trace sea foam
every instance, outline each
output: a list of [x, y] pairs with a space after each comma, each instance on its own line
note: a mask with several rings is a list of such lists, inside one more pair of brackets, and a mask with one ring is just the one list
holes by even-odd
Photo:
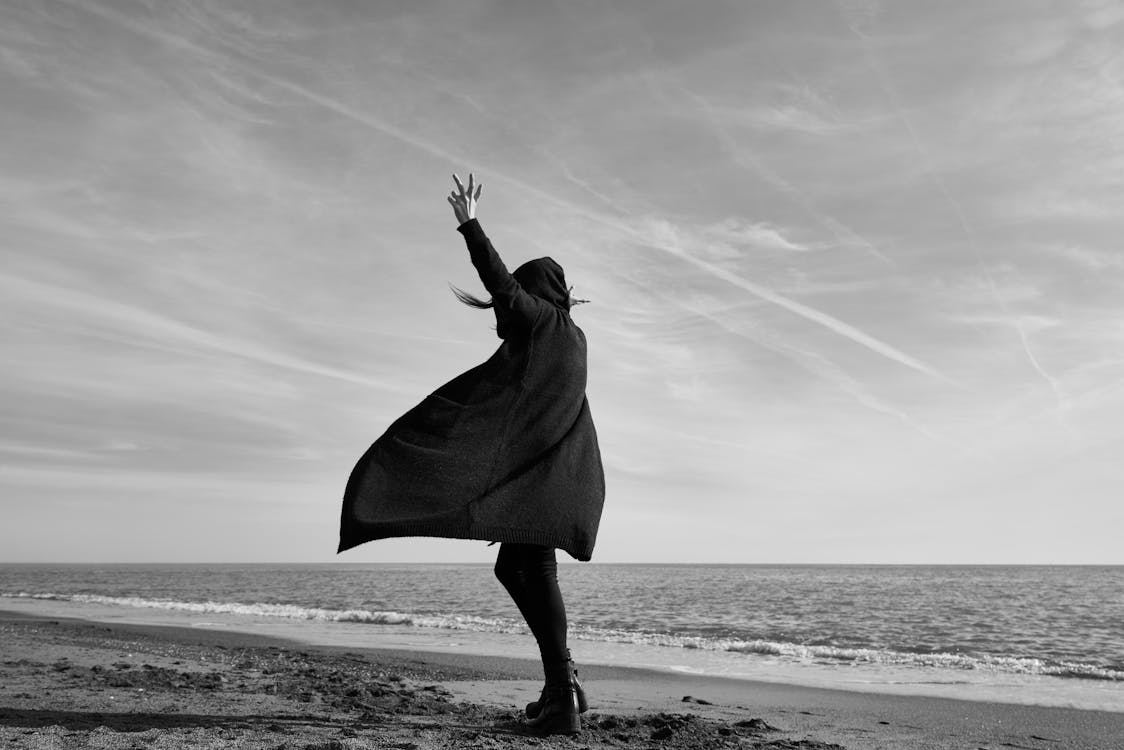
[[[857, 648], [763, 640], [746, 640], [624, 630], [571, 625], [570, 636], [580, 640], [726, 652], [775, 657], [797, 661], [842, 664], [871, 664], [998, 672], [1113, 681], [1124, 681], [1124, 671], [1092, 664], [1052, 661], [1034, 658], [956, 653], [915, 653], [881, 649]], [[527, 633], [526, 625], [515, 620], [455, 614], [398, 612], [357, 609], [342, 610], [286, 604], [175, 600], [97, 595], [17, 592], [13, 594], [0, 594], [0, 598], [26, 598], [211, 614], [292, 619], [498, 633]]]

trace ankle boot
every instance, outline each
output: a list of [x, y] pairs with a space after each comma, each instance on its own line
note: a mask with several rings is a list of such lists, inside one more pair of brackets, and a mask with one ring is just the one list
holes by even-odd
[[577, 696], [574, 686], [570, 684], [561, 686], [548, 686], [544, 690], [538, 714], [528, 721], [528, 725], [542, 735], [563, 734], [575, 734], [581, 732], [581, 722]]
[[[584, 690], [578, 678], [578, 673], [567, 649], [567, 659], [566, 664], [570, 682], [573, 685], [576, 695], [579, 713], [585, 713], [588, 709], [588, 704]], [[548, 687], [545, 683], [538, 700], [528, 703], [525, 708], [525, 715], [530, 719], [536, 718], [540, 712], [545, 699]]]

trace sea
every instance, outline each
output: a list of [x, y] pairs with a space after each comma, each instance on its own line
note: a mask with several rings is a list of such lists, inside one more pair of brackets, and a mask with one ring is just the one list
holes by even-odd
[[[567, 608], [571, 649], [578, 664], [601, 664], [848, 690], [1071, 707], [1124, 712], [1124, 566], [946, 566], [563, 564], [558, 569]], [[489, 565], [475, 564], [0, 564], [0, 609], [93, 620], [243, 631], [332, 646], [389, 648], [537, 658], [534, 642]]]

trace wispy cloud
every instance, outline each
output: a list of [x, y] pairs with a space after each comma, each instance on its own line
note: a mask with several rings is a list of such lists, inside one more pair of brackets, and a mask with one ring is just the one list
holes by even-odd
[[0, 272], [0, 285], [8, 299], [24, 299], [37, 305], [55, 308], [86, 323], [104, 321], [108, 330], [134, 344], [177, 353], [218, 353], [231, 357], [250, 360], [283, 369], [400, 393], [404, 388], [399, 382], [379, 379], [318, 363], [293, 354], [269, 349], [256, 342], [202, 329], [167, 317], [155, 312], [79, 290], [17, 277]]
[[[804, 192], [770, 168], [752, 150], [741, 147], [729, 133], [730, 123], [722, 118], [720, 110], [710, 101], [683, 84], [675, 83], [676, 89], [696, 103], [711, 125], [712, 130], [740, 166], [749, 170], [766, 184], [793, 203], [833, 236], [838, 247], [859, 249], [888, 264], [893, 262], [870, 241], [835, 217], [827, 214], [816, 207]], [[734, 120], [739, 119], [740, 115], [735, 115]]]
[[879, 9], [876, 4], [865, 2], [857, 4], [848, 0], [841, 0], [840, 4], [849, 18], [849, 28], [860, 39], [868, 64], [888, 102], [909, 135], [930, 181], [948, 207], [967, 240], [969, 246], [977, 257], [980, 271], [992, 292], [996, 303], [1004, 313], [1003, 317], [1011, 322], [1027, 360], [1033, 369], [1044, 380], [1056, 397], [1063, 411], [1067, 411], [1067, 397], [1056, 379], [1046, 371], [1032, 349], [1029, 337], [1019, 318], [1011, 315], [995, 290], [996, 285], [991, 272], [984, 261], [976, 240], [976, 234], [962, 205], [952, 194], [938, 170], [932, 154], [916, 130], [886, 69], [880, 60], [870, 38], [868, 29], [877, 17]]
[[[793, 366], [811, 375], [824, 384], [836, 389], [862, 407], [895, 420], [907, 428], [945, 445], [957, 445], [954, 441], [921, 424], [904, 410], [893, 406], [878, 397], [867, 387], [826, 356], [807, 347], [801, 347], [797, 341], [754, 321], [751, 315], [736, 315], [728, 308], [712, 309], [702, 302], [693, 300], [682, 294], [665, 294], [658, 290], [645, 291], [663, 304], [705, 321], [714, 328], [781, 356]], [[665, 336], [654, 340], [643, 335], [628, 336], [632, 344], [645, 350], [644, 361], [651, 362], [665, 359], [671, 350]], [[696, 382], [674, 382], [673, 395], [690, 400], [701, 399]], [[668, 364], [664, 361], [656, 370], [661, 373], [667, 371]], [[680, 350], [679, 354], [688, 358], [692, 356], [689, 350]], [[668, 377], [674, 379], [677, 373], [673, 370]]]
[[[773, 529], [798, 521], [816, 539], [864, 539], [863, 554], [901, 562], [914, 548], [869, 535], [869, 512], [923, 513], [934, 539], [965, 539], [961, 516], [936, 511], [949, 503], [1000, 520], [1077, 487], [1091, 528], [1122, 477], [1108, 458], [1123, 436], [1121, 266], [1116, 248], [1124, 227], [1114, 202], [1124, 186], [1118, 2], [1005, 9], [840, 0], [826, 16], [798, 4], [703, 6], [692, 10], [693, 33], [681, 34], [681, 13], [657, 6], [513, 13], [457, 5], [280, 7], [65, 0], [0, 5], [0, 51], [6, 95], [0, 223], [8, 240], [0, 280], [5, 436], [0, 448], [5, 550], [62, 505], [82, 512], [81, 496], [132, 520], [82, 537], [136, 552], [150, 527], [138, 507], [199, 508], [198, 499], [263, 528], [260, 557], [324, 559], [332, 507], [351, 463], [388, 423], [441, 382], [484, 359], [498, 344], [487, 317], [458, 307], [443, 282], [472, 283], [472, 272], [441, 196], [446, 173], [472, 168], [486, 184], [482, 216], [505, 261], [552, 254], [591, 304], [574, 313], [590, 340], [590, 392], [612, 491], [603, 559], [654, 559], [670, 554], [627, 530], [659, 507], [661, 523], [682, 521], [682, 496], [693, 496], [681, 554], [713, 548], [711, 515]], [[845, 542], [826, 547], [803, 534], [762, 540], [761, 557], [854, 559]], [[1085, 531], [1052, 517], [1050, 527], [1025, 532], [1053, 554]], [[285, 496], [288, 515], [262, 514], [258, 499]], [[186, 536], [211, 520], [200, 510], [181, 520]], [[954, 562], [982, 545], [927, 552]], [[371, 546], [364, 560], [404, 548]], [[1084, 541], [1066, 559], [1088, 559]], [[57, 553], [81, 555], [91, 540]]]
[[692, 255], [687, 248], [691, 245], [673, 245], [664, 237], [655, 237], [649, 244], [653, 247], [673, 255], [682, 261], [759, 298], [824, 327], [888, 359], [927, 375], [950, 385], [955, 385], [954, 381], [935, 368], [909, 355], [855, 327], [805, 304], [787, 298], [761, 285], [751, 282], [735, 273]]
[[728, 243], [733, 246], [757, 249], [797, 252], [805, 252], [814, 248], [807, 244], [795, 242], [787, 237], [781, 229], [765, 221], [752, 221], [737, 217], [730, 217], [708, 227], [703, 231], [715, 241]]

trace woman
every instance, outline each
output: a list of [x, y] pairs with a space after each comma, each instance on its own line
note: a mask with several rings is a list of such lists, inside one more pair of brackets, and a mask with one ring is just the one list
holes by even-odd
[[546, 677], [542, 695], [525, 709], [532, 727], [545, 734], [578, 732], [585, 701], [566, 648], [566, 613], [557, 580], [555, 549], [561, 549], [580, 561], [591, 559], [604, 498], [604, 478], [597, 440], [586, 397], [586, 340], [569, 315], [573, 301], [561, 267], [549, 257], [532, 260], [509, 273], [474, 216], [481, 190], [470, 173], [467, 190], [455, 174], [456, 189], [448, 197], [473, 264], [492, 299], [485, 301], [455, 289], [458, 299], [472, 307], [493, 309], [502, 344], [487, 361], [451, 380], [393, 423], [356, 464], [344, 494], [339, 552], [375, 539], [406, 536], [429, 536], [486, 540], [501, 543], [494, 572], [514, 601], [538, 643]]

